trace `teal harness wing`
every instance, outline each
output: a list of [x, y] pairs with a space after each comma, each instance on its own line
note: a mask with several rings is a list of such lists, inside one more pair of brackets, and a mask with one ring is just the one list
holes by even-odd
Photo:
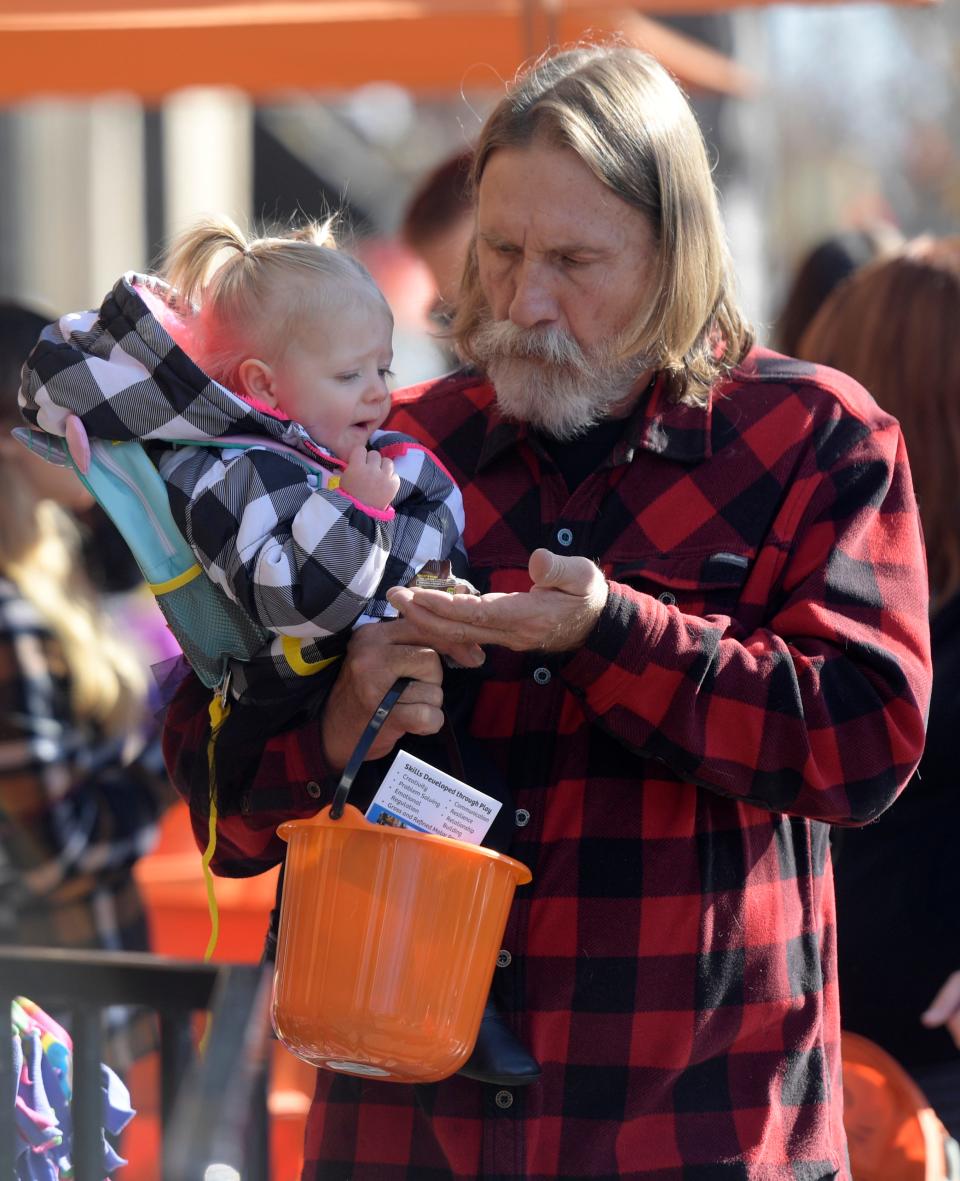
[[[207, 577], [172, 516], [164, 481], [139, 441], [110, 442], [90, 439], [91, 460], [88, 472], [82, 473], [69, 453], [65, 439], [20, 426], [12, 431], [17, 440], [49, 462], [72, 468], [122, 534], [184, 654], [201, 681], [210, 689], [223, 685], [231, 660], [246, 661], [271, 641], [272, 635], [251, 620], [247, 613]], [[236, 447], [235, 441], [224, 441], [222, 447]]]

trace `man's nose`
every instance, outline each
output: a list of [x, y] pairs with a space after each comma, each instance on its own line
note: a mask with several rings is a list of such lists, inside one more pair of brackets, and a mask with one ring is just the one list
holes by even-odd
[[526, 329], [555, 323], [559, 317], [559, 309], [550, 277], [545, 266], [537, 261], [525, 260], [516, 273], [513, 292], [507, 315], [515, 326]]

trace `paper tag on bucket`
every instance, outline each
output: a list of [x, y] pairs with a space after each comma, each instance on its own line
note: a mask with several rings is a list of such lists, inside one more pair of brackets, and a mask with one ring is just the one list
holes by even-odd
[[366, 818], [374, 823], [414, 829], [477, 844], [481, 842], [501, 807], [501, 802], [400, 749], [366, 813]]

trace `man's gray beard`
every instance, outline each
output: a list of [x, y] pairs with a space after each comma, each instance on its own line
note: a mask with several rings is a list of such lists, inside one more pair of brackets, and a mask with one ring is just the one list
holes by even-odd
[[573, 440], [607, 417], [611, 410], [626, 399], [639, 377], [649, 366], [648, 359], [635, 357], [624, 360], [618, 356], [617, 342], [605, 342], [586, 353], [568, 334], [555, 327], [522, 329], [507, 321], [484, 320], [471, 338], [472, 352], [493, 383], [500, 412], [507, 418], [526, 422], [538, 430], [561, 441]]

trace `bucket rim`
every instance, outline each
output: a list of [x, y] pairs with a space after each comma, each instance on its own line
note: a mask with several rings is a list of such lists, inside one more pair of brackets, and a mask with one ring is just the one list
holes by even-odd
[[287, 843], [295, 832], [316, 827], [333, 828], [343, 827], [375, 837], [397, 840], [414, 840], [444, 847], [451, 847], [469, 852], [499, 863], [513, 871], [517, 887], [532, 882], [532, 872], [523, 862], [489, 847], [453, 838], [407, 828], [398, 828], [380, 825], [368, 821], [354, 805], [346, 804], [341, 817], [336, 820], [330, 819], [331, 805], [325, 807], [311, 817], [293, 819], [282, 822], [276, 829], [277, 835]]

